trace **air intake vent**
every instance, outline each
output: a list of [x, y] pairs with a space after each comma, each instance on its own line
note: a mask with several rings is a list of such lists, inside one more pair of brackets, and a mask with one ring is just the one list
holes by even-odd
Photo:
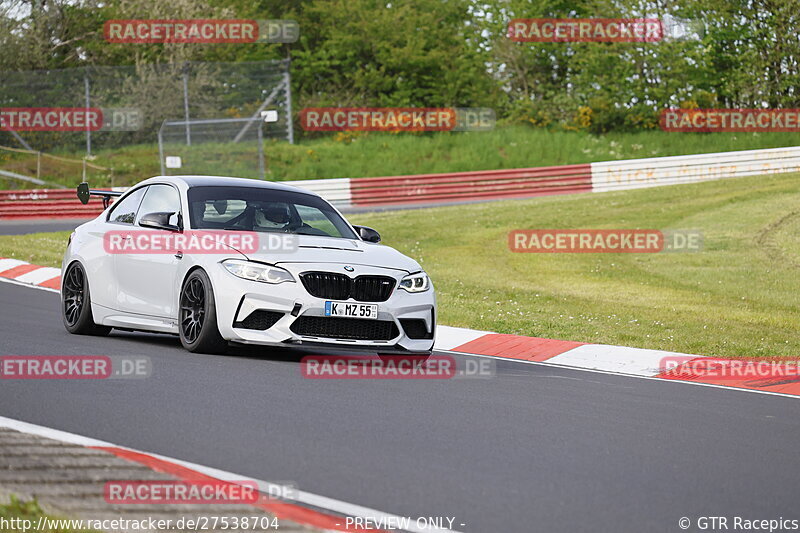
[[386, 276], [375, 276], [367, 275], [359, 276], [354, 279], [342, 274], [326, 272], [307, 272], [300, 275], [304, 287], [311, 295], [320, 298], [335, 300], [345, 300], [352, 298], [357, 301], [370, 302], [382, 302], [388, 299], [395, 287], [396, 279]]
[[401, 319], [400, 320], [401, 325], [407, 336], [411, 339], [432, 339], [433, 337], [432, 333], [428, 332], [425, 320], [421, 319]]
[[278, 320], [284, 316], [284, 313], [265, 310], [255, 310], [242, 321], [234, 323], [234, 327], [238, 328], [254, 330], [266, 330], [273, 326]]
[[325, 338], [342, 339], [388, 341], [400, 335], [397, 327], [393, 321], [334, 317], [300, 316], [290, 327], [291, 331], [299, 335]]

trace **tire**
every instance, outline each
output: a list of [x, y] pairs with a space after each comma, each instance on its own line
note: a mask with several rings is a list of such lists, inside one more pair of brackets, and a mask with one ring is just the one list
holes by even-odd
[[73, 334], [103, 336], [108, 335], [112, 328], [96, 324], [93, 319], [91, 307], [91, 300], [88, 281], [85, 271], [81, 264], [77, 261], [69, 265], [62, 281], [61, 298], [61, 309], [62, 319], [67, 331]]
[[202, 269], [197, 269], [188, 276], [182, 286], [179, 303], [179, 331], [181, 343], [186, 350], [194, 353], [223, 354], [227, 349], [228, 343], [220, 334], [218, 328], [213, 288], [207, 275]]

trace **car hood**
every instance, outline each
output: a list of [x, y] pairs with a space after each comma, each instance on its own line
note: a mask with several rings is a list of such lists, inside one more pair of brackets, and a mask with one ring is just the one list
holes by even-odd
[[336, 264], [370, 266], [391, 269], [412, 273], [422, 270], [419, 263], [388, 246], [350, 239], [297, 235], [296, 248], [289, 250], [263, 250], [253, 253], [244, 253], [249, 259], [278, 265], [290, 263], [332, 263]]

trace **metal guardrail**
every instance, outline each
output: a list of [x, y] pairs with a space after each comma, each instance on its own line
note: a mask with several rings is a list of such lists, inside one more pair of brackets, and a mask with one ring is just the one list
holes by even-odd
[[[783, 148], [605, 162], [577, 165], [406, 176], [309, 180], [282, 182], [316, 192], [339, 207], [362, 206], [383, 206], [411, 204], [431, 204], [488, 199], [519, 198], [544, 195], [610, 191], [775, 173], [800, 172], [800, 147]], [[102, 212], [102, 203], [95, 199], [85, 206], [78, 202], [73, 190], [35, 190], [23, 191], [0, 191], [0, 218], [40, 218], [94, 216]]]
[[29, 190], [12, 190], [0, 191], [0, 219], [68, 218], [92, 218], [103, 211], [102, 201], [98, 198], [92, 198], [86, 206], [78, 202], [75, 189], [31, 189]]
[[511, 198], [555, 194], [562, 194], [591, 191], [591, 168], [589, 164], [501, 170], [377, 178], [351, 179], [352, 204], [359, 206], [419, 203], [439, 203], [469, 200]]
[[686, 183], [773, 173], [800, 172], [800, 147], [781, 148], [691, 155], [592, 163], [592, 191], [600, 192]]
[[6, 177], [39, 185], [48, 185], [48, 182], [40, 179], [24, 175], [9, 171], [4, 170], [0, 170], [0, 176]]

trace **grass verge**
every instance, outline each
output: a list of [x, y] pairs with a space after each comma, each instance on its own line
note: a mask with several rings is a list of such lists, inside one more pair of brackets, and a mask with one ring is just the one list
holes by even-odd
[[[380, 229], [387, 243], [418, 259], [435, 280], [442, 324], [507, 333], [731, 357], [800, 356], [800, 291], [796, 290], [800, 278], [800, 175], [765, 176], [611, 193], [564, 196], [413, 211], [351, 216], [356, 222]], [[704, 235], [704, 250], [696, 253], [624, 254], [512, 254], [507, 247], [507, 233], [513, 229], [556, 229], [560, 228], [615, 228], [700, 229]]]
[[[419, 260], [435, 282], [442, 324], [523, 335], [612, 344], [727, 357], [800, 356], [800, 290], [800, 191], [797, 174], [761, 176], [611, 193], [560, 196], [394, 212], [358, 214], [348, 217], [355, 223], [376, 227], [384, 237], [384, 242]], [[694, 253], [629, 254], [512, 254], [507, 247], [507, 233], [514, 229], [558, 229], [562, 228], [698, 229], [704, 233], [704, 250]], [[0, 237], [0, 257], [15, 257], [57, 267], [68, 233]]]
[[[5, 520], [10, 527], [6, 528], [0, 526], [0, 532], [40, 531], [47, 533], [60, 533], [89, 532], [93, 530], [76, 529], [76, 521], [51, 517], [43, 511], [36, 500], [23, 501], [12, 495], [8, 504], [0, 504], [0, 519]], [[43, 529], [37, 529], [40, 519], [42, 520]]]
[[38, 265], [56, 267], [60, 268], [64, 252], [66, 248], [68, 239], [71, 232], [55, 232], [0, 236], [0, 257], [17, 259]]

